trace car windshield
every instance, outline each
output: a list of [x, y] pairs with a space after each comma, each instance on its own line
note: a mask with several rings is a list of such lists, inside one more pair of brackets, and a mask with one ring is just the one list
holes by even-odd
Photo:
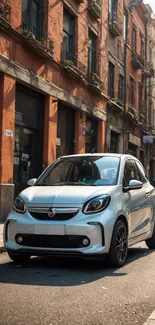
[[119, 170], [120, 158], [111, 156], [78, 156], [71, 157], [61, 158], [55, 163], [50, 166], [40, 177], [35, 185], [38, 186], [54, 186], [69, 185], [73, 186], [77, 185], [90, 186], [111, 186], [117, 184], [118, 174]]

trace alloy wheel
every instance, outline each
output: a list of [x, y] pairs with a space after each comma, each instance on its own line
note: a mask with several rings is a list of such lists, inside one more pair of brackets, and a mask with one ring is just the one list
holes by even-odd
[[128, 249], [128, 239], [127, 232], [126, 228], [124, 224], [121, 224], [119, 228], [117, 229], [116, 238], [116, 250], [117, 258], [120, 263], [122, 263], [126, 260]]

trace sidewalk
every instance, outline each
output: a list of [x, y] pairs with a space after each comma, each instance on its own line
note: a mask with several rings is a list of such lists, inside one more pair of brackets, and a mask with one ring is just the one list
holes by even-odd
[[4, 224], [2, 223], [0, 223], [0, 253], [5, 252], [5, 250], [3, 242], [3, 232]]
[[145, 325], [155, 325], [155, 309], [153, 312], [144, 324]]

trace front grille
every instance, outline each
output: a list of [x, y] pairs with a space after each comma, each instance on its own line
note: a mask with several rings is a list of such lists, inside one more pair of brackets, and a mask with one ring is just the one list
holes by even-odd
[[57, 220], [68, 220], [74, 217], [77, 213], [78, 212], [70, 213], [58, 213], [54, 216], [53, 217], [49, 217], [47, 213], [36, 212], [32, 212], [30, 211], [31, 216], [36, 219], [39, 220], [54, 220], [52, 221]]
[[[48, 248], [80, 248], [89, 246], [90, 242], [89, 238], [85, 236], [75, 235], [63, 235], [65, 236], [59, 235], [43, 235], [25, 234], [17, 234], [15, 239], [18, 244], [18, 237], [21, 236], [23, 240], [22, 241], [20, 244], [20, 245], [25, 246], [37, 247]], [[86, 239], [88, 240], [88, 244], [87, 245], [83, 244], [83, 240]]]

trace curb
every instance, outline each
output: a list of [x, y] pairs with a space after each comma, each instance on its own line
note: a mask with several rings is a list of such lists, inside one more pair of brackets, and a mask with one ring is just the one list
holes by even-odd
[[152, 314], [151, 314], [147, 320], [143, 325], [155, 325], [155, 309]]

